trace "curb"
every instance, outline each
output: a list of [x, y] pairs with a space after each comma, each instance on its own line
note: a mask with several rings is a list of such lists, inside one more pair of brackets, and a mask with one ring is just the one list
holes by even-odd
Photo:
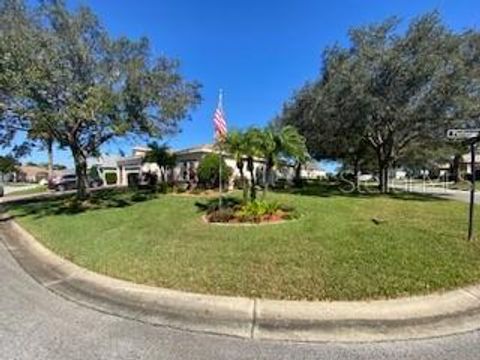
[[136, 284], [98, 274], [80, 267], [58, 256], [43, 246], [31, 235], [14, 221], [4, 216], [0, 223], [0, 235], [6, 247], [22, 268], [47, 289], [67, 299], [99, 311], [155, 325], [247, 338], [312, 342], [363, 342], [419, 339], [444, 336], [480, 329], [480, 284], [444, 293], [388, 300], [315, 302], [270, 300], [197, 294]]

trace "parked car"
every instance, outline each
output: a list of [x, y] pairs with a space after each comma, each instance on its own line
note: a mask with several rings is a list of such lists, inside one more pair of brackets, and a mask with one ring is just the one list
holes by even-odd
[[0, 197], [3, 197], [4, 195], [4, 189], [3, 184], [0, 183]]
[[74, 189], [76, 188], [76, 183], [77, 179], [75, 174], [65, 174], [53, 178], [50, 180], [49, 185], [48, 184], [49, 189], [57, 191], [64, 191]]
[[[61, 191], [72, 190], [77, 188], [77, 178], [75, 174], [64, 174], [51, 180], [48, 185], [49, 189], [57, 191]], [[89, 187], [94, 188], [99, 187], [103, 185], [103, 181], [100, 179], [93, 179], [89, 178], [88, 183]]]

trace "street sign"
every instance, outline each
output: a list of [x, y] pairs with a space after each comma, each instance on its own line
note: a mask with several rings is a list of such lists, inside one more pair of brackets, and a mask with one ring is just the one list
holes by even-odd
[[474, 139], [480, 137], [480, 129], [449, 129], [447, 132], [447, 138], [451, 140], [459, 140]]
[[475, 158], [476, 154], [476, 145], [480, 140], [480, 129], [449, 129], [447, 132], [447, 138], [450, 140], [469, 140], [470, 150], [471, 181], [470, 194], [469, 214], [468, 235], [468, 240], [474, 240], [474, 227], [473, 223], [474, 219], [475, 197], [476, 173], [476, 162]]

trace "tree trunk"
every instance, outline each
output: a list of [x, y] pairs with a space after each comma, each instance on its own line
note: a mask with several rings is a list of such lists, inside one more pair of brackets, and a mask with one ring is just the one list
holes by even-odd
[[457, 153], [454, 157], [452, 167], [452, 171], [455, 183], [462, 181], [462, 179], [460, 165], [462, 159], [462, 155], [458, 154]]
[[268, 192], [270, 183], [272, 179], [272, 172], [274, 164], [272, 159], [267, 159], [266, 165], [265, 168], [265, 182], [263, 192], [263, 198], [265, 199]]
[[167, 171], [165, 167], [161, 166], [163, 167], [159, 167], [160, 170], [160, 174], [161, 182], [164, 183], [166, 182], [166, 171]]
[[87, 164], [86, 157], [81, 150], [74, 147], [71, 148], [74, 160], [75, 170], [77, 181], [77, 197], [79, 200], [83, 200], [87, 199], [88, 195], [88, 185], [87, 168]]
[[301, 174], [302, 164], [301, 162], [297, 162], [297, 163], [295, 166], [295, 172], [294, 185], [299, 188], [303, 187], [302, 179], [301, 178]]
[[360, 161], [359, 159], [355, 159], [354, 162], [354, 191], [359, 192], [360, 190], [360, 182], [359, 178], [360, 170]]
[[52, 138], [48, 138], [46, 141], [46, 145], [48, 160], [48, 181], [52, 181], [51, 180], [53, 177], [53, 140]]
[[388, 185], [389, 187], [388, 176], [388, 172], [389, 168], [388, 163], [386, 163], [382, 162], [379, 166], [379, 191], [382, 193], [387, 193], [389, 190]]
[[243, 180], [243, 195], [244, 203], [246, 204], [248, 201], [248, 192], [249, 194], [248, 183], [246, 178], [244, 175], [242, 182]]
[[389, 159], [387, 155], [385, 150], [380, 148], [381, 149], [376, 149], [378, 165], [379, 175], [379, 181], [378, 188], [381, 193], [387, 193], [389, 189], [388, 188], [388, 171], [390, 163], [389, 164]]
[[384, 179], [384, 183], [383, 190], [384, 188], [384, 193], [388, 193], [389, 191], [389, 167], [388, 162], [385, 166], [384, 171], [385, 172]]
[[250, 197], [251, 201], [255, 201], [256, 199], [256, 190], [255, 177], [253, 169], [251, 172], [250, 170], [251, 180]]
[[265, 171], [265, 181], [263, 191], [263, 199], [265, 199], [268, 192], [269, 184], [270, 180], [271, 168], [269, 164], [266, 164]]
[[383, 192], [384, 179], [384, 173], [383, 169], [379, 166], [379, 173], [378, 190], [381, 192]]
[[250, 197], [251, 201], [255, 201], [256, 199], [256, 187], [255, 180], [254, 167], [254, 163], [253, 158], [249, 157], [247, 161], [247, 165], [249, 173], [250, 173]]
[[239, 171], [241, 184], [242, 184], [243, 199], [243, 203], [247, 203], [248, 199], [248, 187], [246, 183], [243, 168], [243, 163], [237, 163], [237, 167]]
[[176, 184], [176, 179], [174, 166], [173, 168], [169, 166], [168, 168], [167, 166], [167, 182], [170, 184], [175, 186]]

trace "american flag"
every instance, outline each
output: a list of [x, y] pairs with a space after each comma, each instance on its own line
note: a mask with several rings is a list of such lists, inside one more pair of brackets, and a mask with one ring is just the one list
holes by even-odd
[[223, 110], [222, 101], [222, 95], [220, 92], [219, 102], [214, 114], [213, 118], [214, 126], [215, 136], [217, 140], [222, 141], [224, 140], [227, 134], [227, 127], [225, 115]]

